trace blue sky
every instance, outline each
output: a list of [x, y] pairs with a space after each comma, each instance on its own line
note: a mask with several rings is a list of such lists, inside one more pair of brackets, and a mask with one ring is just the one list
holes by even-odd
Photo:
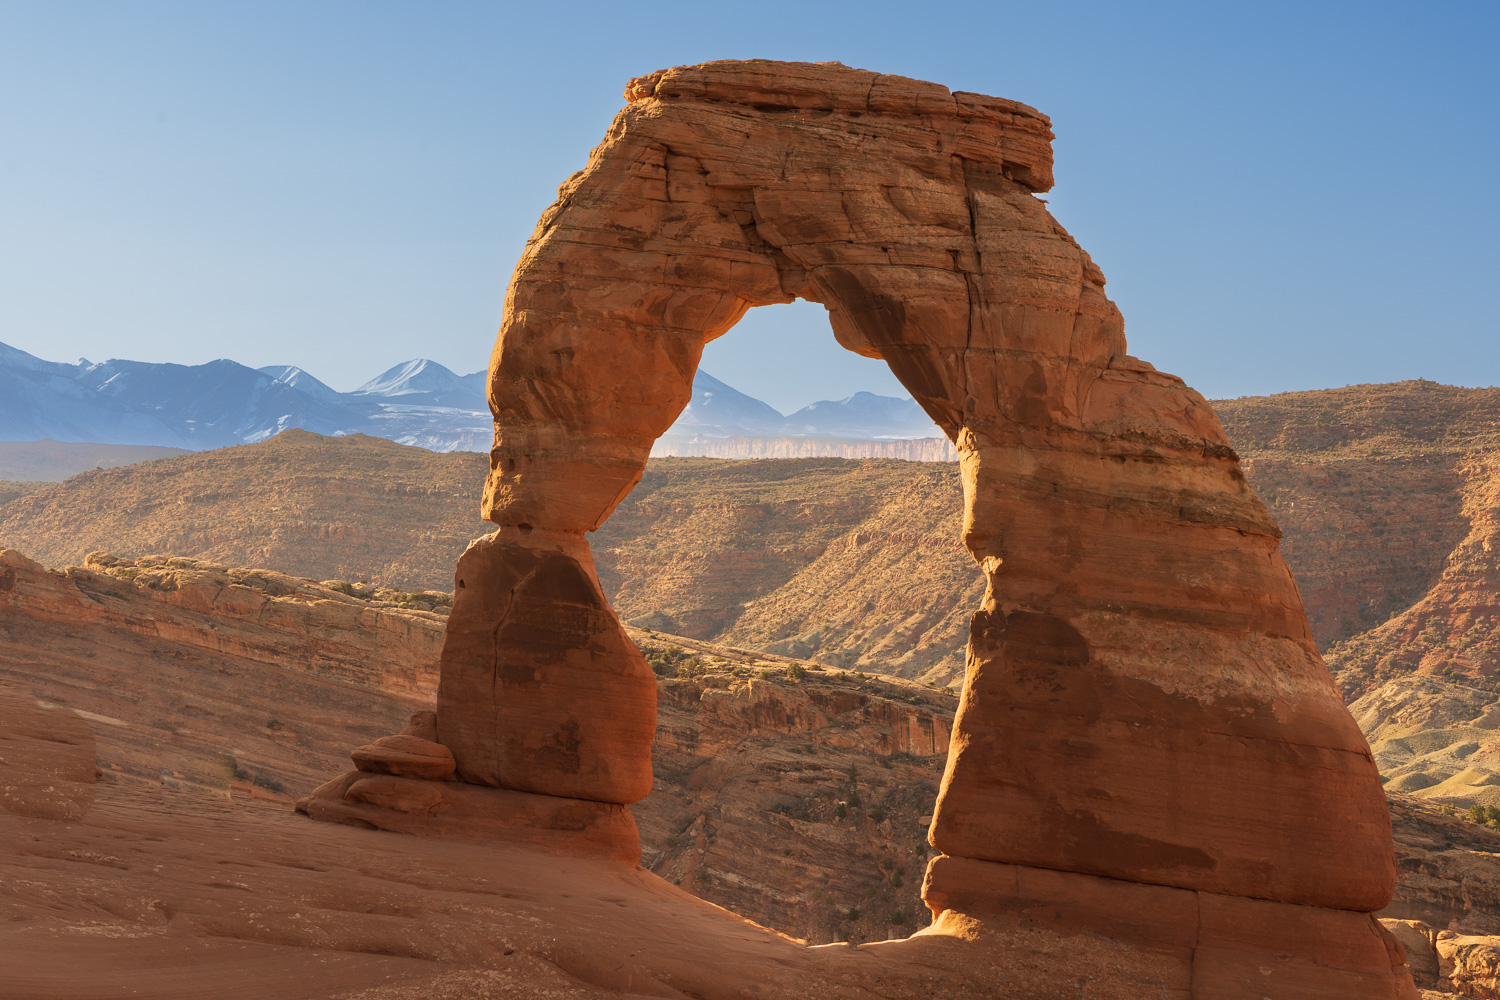
[[[747, 57], [830, 60], [1021, 100], [1053, 116], [1058, 183], [1049, 204], [1105, 271], [1135, 352], [1215, 397], [1422, 377], [1468, 386], [1500, 383], [1500, 332], [1495, 321], [1500, 5], [1345, 3], [555, 4], [347, 2], [227, 4], [0, 2], [0, 340], [52, 360], [117, 357], [195, 363], [226, 356], [248, 364], [295, 363], [343, 390], [406, 358], [425, 355], [463, 373], [485, 365], [511, 269], [540, 212], [605, 132], [627, 79], [666, 65]], [[707, 370], [784, 410], [857, 390], [900, 391], [882, 366], [839, 350], [818, 306], [759, 309], [705, 353]]]

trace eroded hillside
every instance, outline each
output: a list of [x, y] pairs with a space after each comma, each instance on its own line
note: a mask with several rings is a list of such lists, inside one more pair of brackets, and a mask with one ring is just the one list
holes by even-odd
[[[980, 575], [959, 543], [960, 489], [954, 464], [883, 460], [800, 459], [751, 461], [667, 458], [653, 461], [644, 479], [592, 540], [604, 588], [625, 620], [647, 619], [688, 636], [772, 649], [845, 667], [948, 682], [960, 676], [968, 618], [983, 592]], [[78, 564], [95, 549], [131, 556], [163, 551], [229, 565], [264, 565], [314, 579], [361, 579], [405, 589], [451, 589], [454, 564], [469, 541], [493, 528], [477, 517], [487, 458], [469, 453], [439, 454], [363, 436], [332, 438], [291, 430], [265, 443], [184, 455], [126, 468], [83, 473], [61, 484], [0, 494], [0, 541], [52, 566]]]
[[1495, 551], [1500, 495], [1500, 389], [1466, 389], [1415, 381], [1238, 400], [1216, 404], [1227, 431], [1249, 457], [1247, 474], [1285, 532], [1283, 549], [1296, 576], [1316, 633], [1345, 696], [1354, 699], [1385, 680], [1415, 672], [1460, 677], [1488, 689], [1500, 668], [1500, 558]]
[[961, 674], [969, 617], [983, 595], [982, 576], [960, 544], [961, 492], [954, 464], [815, 459], [744, 462], [699, 459], [653, 460], [642, 480], [592, 539], [602, 582], [622, 619], [687, 636], [761, 648], [835, 665], [948, 682]]
[[[623, 620], [695, 638], [779, 652], [831, 665], [952, 684], [961, 676], [968, 617], [982, 597], [982, 578], [958, 542], [962, 500], [956, 465], [885, 460], [783, 459], [744, 461], [668, 458], [652, 460], [642, 481], [592, 539], [602, 583]], [[1245, 459], [1245, 472], [1284, 531], [1282, 550], [1298, 581], [1316, 635], [1349, 698], [1383, 680], [1414, 670], [1462, 676], [1485, 688], [1494, 683], [1500, 617], [1494, 531], [1500, 457], [1500, 391], [1406, 382], [1218, 402], [1215, 408]], [[447, 590], [464, 545], [491, 527], [476, 516], [487, 461], [482, 455], [433, 453], [361, 436], [329, 438], [295, 430], [263, 443], [80, 474], [59, 485], [0, 484], [0, 540], [54, 566], [80, 562], [93, 549], [133, 555], [165, 551], [227, 564], [265, 565], [318, 579], [366, 579], [391, 587]]]

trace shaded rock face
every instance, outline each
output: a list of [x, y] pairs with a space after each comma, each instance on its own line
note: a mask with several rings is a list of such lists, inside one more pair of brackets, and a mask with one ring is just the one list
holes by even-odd
[[[1389, 901], [1394, 880], [1390, 826], [1372, 756], [1319, 658], [1295, 584], [1277, 550], [1279, 533], [1247, 482], [1211, 408], [1181, 381], [1127, 355], [1121, 315], [1103, 292], [1104, 276], [1033, 194], [1051, 186], [1050, 122], [1025, 105], [829, 64], [723, 63], [661, 71], [630, 83], [627, 108], [541, 220], [513, 277], [489, 375], [496, 430], [483, 513], [501, 529], [465, 556], [442, 666], [437, 733], [467, 777], [538, 792], [624, 803], [645, 790], [615, 778], [649, 757], [651, 682], [616, 643], [609, 610], [589, 604], [586, 636], [532, 629], [514, 651], [472, 640], [502, 628], [521, 563], [563, 550], [579, 573], [593, 573], [581, 534], [598, 526], [640, 478], [652, 443], [686, 406], [701, 350], [754, 306], [803, 298], [823, 304], [842, 345], [885, 362], [958, 448], [964, 488], [963, 542], [988, 579], [971, 631], [964, 687], [930, 837], [938, 851], [928, 904], [997, 923], [1034, 906], [1027, 870], [1077, 875], [1055, 891], [1079, 894], [1066, 926], [1094, 931], [1135, 906], [1122, 884], [1149, 883], [1161, 919], [1131, 939], [1165, 955], [1222, 947], [1233, 928], [1259, 927], [1194, 995], [1250, 996], [1265, 955], [1299, 949], [1306, 962], [1284, 964], [1276, 990], [1310, 996], [1392, 995], [1405, 988], [1398, 945], [1367, 915]], [[496, 735], [529, 748], [568, 744], [600, 765], [530, 754], [521, 773], [493, 767]], [[580, 622], [583, 602], [539, 599], [530, 614]], [[504, 550], [503, 567], [489, 572], [490, 550]]]

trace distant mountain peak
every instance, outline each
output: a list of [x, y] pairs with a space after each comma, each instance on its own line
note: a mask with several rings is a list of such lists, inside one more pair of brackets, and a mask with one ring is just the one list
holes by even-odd
[[356, 389], [354, 393], [366, 393], [385, 396], [392, 396], [416, 392], [436, 392], [449, 391], [464, 385], [464, 379], [436, 361], [420, 358], [407, 361], [392, 367]]
[[340, 403], [342, 395], [297, 366], [266, 366], [257, 370], [276, 381], [292, 387], [318, 400], [329, 403]]
[[[362, 433], [436, 451], [487, 449], [494, 427], [486, 399], [488, 378], [485, 369], [461, 376], [432, 359], [416, 358], [391, 367], [350, 393], [338, 392], [295, 365], [271, 365], [254, 370], [226, 358], [195, 365], [117, 360], [71, 364], [46, 361], [0, 343], [0, 440], [52, 440], [199, 449], [263, 440], [297, 427], [327, 435]], [[842, 400], [823, 400], [789, 416], [701, 370], [694, 377], [692, 398], [663, 441], [738, 438], [828, 438], [847, 442], [902, 440], [936, 436], [938, 432], [913, 401], [860, 391]]]

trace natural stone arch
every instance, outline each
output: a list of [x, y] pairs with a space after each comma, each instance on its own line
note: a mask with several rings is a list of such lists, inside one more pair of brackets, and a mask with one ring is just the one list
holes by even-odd
[[884, 361], [959, 448], [965, 497], [964, 542], [988, 577], [988, 592], [973, 621], [965, 685], [930, 840], [941, 851], [923, 891], [933, 910], [997, 919], [1027, 904], [1069, 898], [1079, 925], [1132, 939], [1121, 927], [1152, 924], [1151, 947], [1189, 949], [1194, 979], [1214, 965], [1214, 936], [1264, 930], [1259, 950], [1312, 957], [1333, 986], [1327, 994], [1394, 995], [1393, 958], [1369, 913], [1388, 903], [1395, 882], [1389, 820], [1374, 761], [1317, 654], [1295, 584], [1277, 550], [1278, 530], [1249, 486], [1211, 408], [1181, 381], [1127, 355], [1122, 323], [1099, 270], [1033, 194], [1051, 187], [1049, 120], [1021, 104], [828, 64], [744, 62], [671, 69], [632, 82], [609, 134], [542, 217], [511, 282], [489, 376], [497, 430], [483, 512], [499, 529], [463, 556], [443, 660], [437, 731], [467, 782], [579, 799], [628, 804], [649, 792], [655, 680], [603, 599], [585, 539], [639, 479], [652, 444], [686, 405], [702, 347], [753, 306], [804, 298], [825, 304], [840, 344]]

